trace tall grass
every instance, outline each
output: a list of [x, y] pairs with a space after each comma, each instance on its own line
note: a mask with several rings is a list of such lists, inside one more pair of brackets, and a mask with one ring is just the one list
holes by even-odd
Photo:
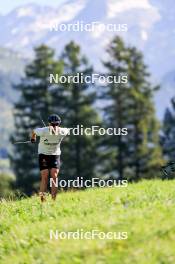
[[[153, 180], [151, 181], [145, 181], [135, 184], [131, 184], [126, 188], [108, 188], [90, 189], [83, 192], [77, 192], [61, 193], [56, 202], [52, 202], [49, 196], [46, 203], [42, 206], [39, 201], [38, 197], [34, 197], [17, 201], [2, 201], [0, 204], [0, 263], [11, 264], [44, 264], [95, 263], [133, 264], [175, 263], [175, 181], [165, 181]], [[128, 232], [128, 239], [124, 240], [102, 240], [98, 239], [80, 240], [67, 239], [63, 240], [50, 239], [50, 230], [66, 231], [76, 231], [81, 228], [84, 232], [86, 231], [97, 230], [105, 232]]]

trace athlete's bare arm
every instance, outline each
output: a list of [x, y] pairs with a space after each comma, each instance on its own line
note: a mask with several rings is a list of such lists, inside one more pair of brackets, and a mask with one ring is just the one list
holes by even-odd
[[36, 142], [36, 134], [33, 130], [31, 136], [31, 142], [34, 143]]

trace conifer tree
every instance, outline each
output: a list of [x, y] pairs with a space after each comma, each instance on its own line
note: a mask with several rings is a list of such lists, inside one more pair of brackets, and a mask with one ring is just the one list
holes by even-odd
[[169, 162], [174, 162], [175, 160], [175, 113], [175, 98], [172, 98], [171, 101], [171, 109], [169, 108], [166, 109], [163, 122], [162, 130], [163, 134], [161, 140], [163, 148], [163, 151], [165, 159]]
[[105, 109], [107, 118], [107, 124], [114, 127], [124, 128], [128, 128], [128, 135], [126, 136], [120, 135], [111, 137], [108, 142], [109, 146], [115, 153], [115, 163], [113, 160], [114, 167], [118, 173], [120, 178], [126, 177], [137, 181], [141, 178], [157, 177], [162, 161], [161, 149], [159, 143], [159, 122], [156, 120], [153, 100], [154, 93], [157, 87], [153, 87], [149, 81], [149, 75], [146, 67], [143, 61], [143, 56], [136, 48], [130, 47], [126, 47], [121, 38], [116, 37], [110, 45], [108, 49], [109, 61], [104, 63], [109, 75], [127, 75], [128, 79], [127, 83], [113, 84], [115, 83], [109, 84], [104, 94], [110, 105]]
[[[100, 124], [100, 119], [95, 108], [96, 96], [95, 87], [89, 84], [80, 80], [76, 83], [72, 81], [57, 85], [59, 87], [53, 91], [53, 96], [55, 99], [55, 110], [58, 109], [58, 104], [61, 108], [62, 112], [63, 125], [70, 128], [75, 128], [78, 126], [83, 126], [83, 128], [91, 127], [91, 126]], [[61, 178], [67, 179], [83, 178], [83, 180], [90, 179], [96, 175], [98, 162], [98, 137], [92, 135], [90, 136], [84, 134], [75, 136], [71, 133], [67, 138], [62, 147], [63, 153], [62, 157], [63, 165], [61, 171]], [[75, 42], [70, 42], [65, 48], [60, 58], [64, 64], [64, 76], [75, 76], [82, 73], [84, 77], [91, 74], [93, 70], [89, 65], [87, 60], [81, 53], [80, 47]]]
[[[15, 112], [14, 116], [15, 126], [15, 131], [12, 137], [12, 142], [17, 141], [29, 140], [29, 135], [34, 127], [43, 127], [41, 119], [48, 116], [52, 110], [52, 96], [49, 90], [49, 77], [50, 73], [61, 73], [62, 67], [61, 63], [56, 61], [54, 58], [54, 51], [45, 45], [41, 45], [35, 49], [35, 57], [33, 61], [26, 67], [25, 72], [25, 77], [21, 81], [16, 87], [20, 93], [20, 97], [19, 101], [15, 105]], [[31, 194], [37, 188], [40, 179], [38, 167], [37, 152], [37, 145], [30, 144], [18, 144], [14, 145], [14, 151], [12, 156], [11, 154], [11, 159], [12, 165], [16, 175], [16, 183], [15, 187], [19, 189], [27, 194]]]

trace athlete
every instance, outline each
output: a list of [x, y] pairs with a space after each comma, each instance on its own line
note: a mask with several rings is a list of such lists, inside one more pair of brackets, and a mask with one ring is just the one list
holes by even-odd
[[55, 114], [51, 114], [48, 118], [49, 127], [37, 128], [32, 131], [31, 140], [31, 142], [34, 143], [36, 142], [36, 137], [39, 136], [40, 140], [38, 148], [39, 160], [39, 164], [41, 175], [40, 192], [39, 194], [42, 202], [46, 201], [45, 193], [46, 195], [49, 173], [50, 171], [50, 177], [52, 178], [51, 195], [53, 200], [55, 200], [57, 195], [57, 187], [55, 186], [60, 168], [60, 157], [61, 153], [60, 146], [61, 142], [65, 136], [69, 133], [69, 129], [60, 127], [61, 121], [60, 117]]

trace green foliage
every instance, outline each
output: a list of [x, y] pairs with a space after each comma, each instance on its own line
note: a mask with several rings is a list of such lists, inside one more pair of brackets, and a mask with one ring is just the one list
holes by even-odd
[[[41, 116], [48, 116], [52, 109], [52, 98], [49, 91], [49, 83], [48, 78], [50, 73], [54, 73], [56, 71], [59, 75], [62, 67], [60, 62], [56, 62], [54, 58], [54, 51], [46, 46], [42, 45], [35, 49], [35, 59], [31, 64], [27, 66], [25, 72], [25, 76], [22, 80], [20, 84], [15, 87], [20, 91], [21, 95], [20, 99], [15, 105], [15, 113], [14, 118], [15, 128], [15, 132], [12, 137], [12, 141], [23, 141], [29, 140], [29, 134], [31, 134], [32, 129], [36, 127], [42, 127], [43, 125], [41, 122]], [[29, 194], [38, 188], [37, 182], [39, 181], [37, 158], [37, 147], [30, 144], [22, 144], [20, 145], [14, 145], [14, 154], [11, 155], [11, 159], [12, 165], [16, 175], [16, 188], [20, 188], [22, 192]]]
[[171, 103], [171, 109], [169, 108], [167, 108], [165, 113], [163, 122], [162, 131], [163, 133], [161, 139], [162, 140], [163, 152], [166, 160], [170, 162], [175, 160], [175, 118], [174, 114], [175, 110], [175, 98], [172, 98]]
[[[16, 264], [23, 263], [27, 264], [36, 263], [50, 264], [85, 263], [130, 264], [128, 263], [145, 264], [149, 263], [154, 264], [160, 263], [175, 264], [175, 254], [174, 250], [175, 246], [174, 238], [175, 234], [174, 226], [175, 210], [174, 181], [167, 181], [151, 180], [129, 185], [128, 188], [116, 188], [94, 189], [87, 190], [83, 192], [72, 192], [60, 194], [57, 201], [54, 204], [50, 199], [41, 207], [38, 196], [14, 202], [2, 202], [0, 208], [0, 263], [5, 264]], [[128, 232], [128, 239], [124, 240], [101, 240], [97, 238], [93, 240], [75, 240], [71, 239], [59, 240], [49, 240], [49, 234], [50, 230], [61, 232], [77, 231], [77, 229], [87, 231], [98, 230], [104, 232]]]
[[134, 48], [125, 46], [124, 42], [118, 37], [116, 37], [109, 46], [108, 51], [110, 57], [109, 61], [104, 63], [109, 75], [119, 74], [128, 76], [128, 80], [127, 84], [112, 84], [107, 87], [104, 93], [104, 97], [109, 101], [109, 106], [105, 108], [106, 120], [107, 125], [110, 126], [120, 128], [124, 127], [128, 128], [128, 136], [113, 136], [107, 144], [109, 144], [112, 152], [115, 152], [113, 166], [114, 170], [119, 171], [119, 178], [127, 177], [132, 180], [138, 180], [143, 177], [148, 178], [156, 173], [162, 163], [161, 149], [159, 143], [159, 122], [156, 120], [153, 100], [154, 91], [158, 88], [151, 85], [148, 78], [149, 76], [147, 69], [144, 63], [142, 54]]
[[[63, 55], [59, 61], [54, 60], [54, 51], [43, 45], [35, 49], [35, 58], [33, 62], [26, 67], [26, 76], [16, 88], [21, 91], [21, 97], [19, 101], [15, 106], [15, 124], [16, 130], [12, 140], [23, 140], [28, 139], [28, 136], [32, 129], [41, 125], [41, 116], [45, 117], [54, 112], [59, 114], [63, 121], [63, 125], [72, 128], [82, 124], [85, 128], [93, 124], [97, 124], [98, 116], [92, 106], [96, 98], [95, 92], [90, 92], [88, 84], [63, 84], [54, 85], [54, 90], [49, 81], [50, 74], [61, 74], [64, 70], [64, 74], [71, 75], [75, 75], [78, 71], [87, 74], [93, 71], [88, 65], [86, 60], [80, 53], [80, 47], [72, 42], [65, 47]], [[89, 136], [75, 136], [71, 135], [63, 150], [63, 162], [62, 177], [70, 179], [78, 177], [83, 177], [86, 179], [92, 178], [95, 174], [95, 167], [97, 163], [97, 146], [98, 142], [95, 137]], [[31, 155], [37, 152], [36, 147], [30, 144], [26, 145], [15, 145], [15, 156], [11, 156], [12, 163], [17, 176], [16, 188], [20, 188], [21, 191], [30, 194], [38, 188], [39, 172], [37, 168], [37, 155]]]
[[[75, 83], [71, 82], [71, 83], [60, 84], [53, 92], [53, 98], [55, 98], [55, 102], [53, 102], [53, 106], [54, 112], [58, 112], [58, 103], [59, 105], [59, 112], [63, 115], [63, 125], [70, 128], [74, 128], [81, 125], [85, 128], [90, 127], [94, 125], [98, 125], [100, 122], [100, 120], [94, 105], [96, 101], [96, 92], [95, 87], [91, 87], [89, 84], [83, 83]], [[63, 166], [61, 172], [61, 177], [64, 178], [73, 179], [78, 177], [82, 177], [85, 179], [90, 179], [97, 175], [97, 167], [99, 155], [98, 148], [98, 138], [94, 136], [79, 135], [77, 136], [71, 134], [64, 143], [62, 148], [63, 150], [62, 161], [63, 159]], [[69, 76], [75, 76], [79, 73], [83, 73], [84, 76], [91, 74], [93, 70], [88, 64], [87, 60], [81, 53], [80, 47], [76, 44], [74, 42], [70, 42], [65, 48], [62, 54], [61, 58], [64, 64], [64, 75]]]
[[9, 173], [2, 173], [1, 171], [0, 176], [0, 198], [5, 198], [10, 196], [10, 194], [11, 196], [13, 192], [12, 191], [12, 184], [14, 183], [14, 179], [15, 180], [13, 175]]
[[[128, 128], [128, 136], [118, 135], [104, 137], [83, 135], [77, 136], [71, 135], [64, 143], [62, 148], [63, 154], [62, 156], [63, 164], [61, 171], [61, 178], [74, 179], [77, 177], [82, 177], [88, 179], [102, 175], [109, 177], [127, 178], [131, 180], [138, 180], [142, 178], [149, 178], [159, 174], [157, 172], [162, 164], [162, 160], [161, 149], [159, 143], [159, 124], [155, 117], [155, 112], [153, 104], [154, 91], [158, 88], [152, 86], [149, 81], [149, 74], [143, 60], [142, 54], [133, 47], [127, 47], [118, 36], [111, 43], [108, 48], [109, 60], [104, 63], [108, 75], [128, 75], [128, 83], [110, 84], [100, 89], [101, 93], [101, 98], [105, 100], [104, 115], [104, 126], [116, 128]], [[25, 75], [20, 84], [16, 86], [21, 95], [19, 100], [15, 105], [15, 133], [13, 134], [12, 141], [23, 140], [27, 140], [32, 129], [36, 127], [42, 126], [41, 120], [41, 116], [45, 118], [51, 113], [57, 113], [62, 117], [64, 127], [74, 128], [81, 124], [86, 128], [95, 125], [102, 125], [101, 118], [98, 113], [97, 104], [97, 86], [79, 82], [80, 83], [50, 84], [49, 79], [50, 74], [54, 74], [70, 76], [75, 76], [79, 73], [83, 73], [84, 76], [89, 75], [93, 72], [93, 68], [89, 64], [87, 59], [81, 54], [81, 50], [79, 46], [71, 41], [65, 48], [59, 59], [55, 58], [54, 51], [43, 44], [35, 49], [35, 59], [26, 67]], [[21, 144], [22, 145], [15, 145], [13, 154], [11, 156], [12, 165], [16, 175], [16, 187], [26, 194], [30, 194], [38, 189], [39, 177], [39, 173], [37, 161], [37, 146]]]

